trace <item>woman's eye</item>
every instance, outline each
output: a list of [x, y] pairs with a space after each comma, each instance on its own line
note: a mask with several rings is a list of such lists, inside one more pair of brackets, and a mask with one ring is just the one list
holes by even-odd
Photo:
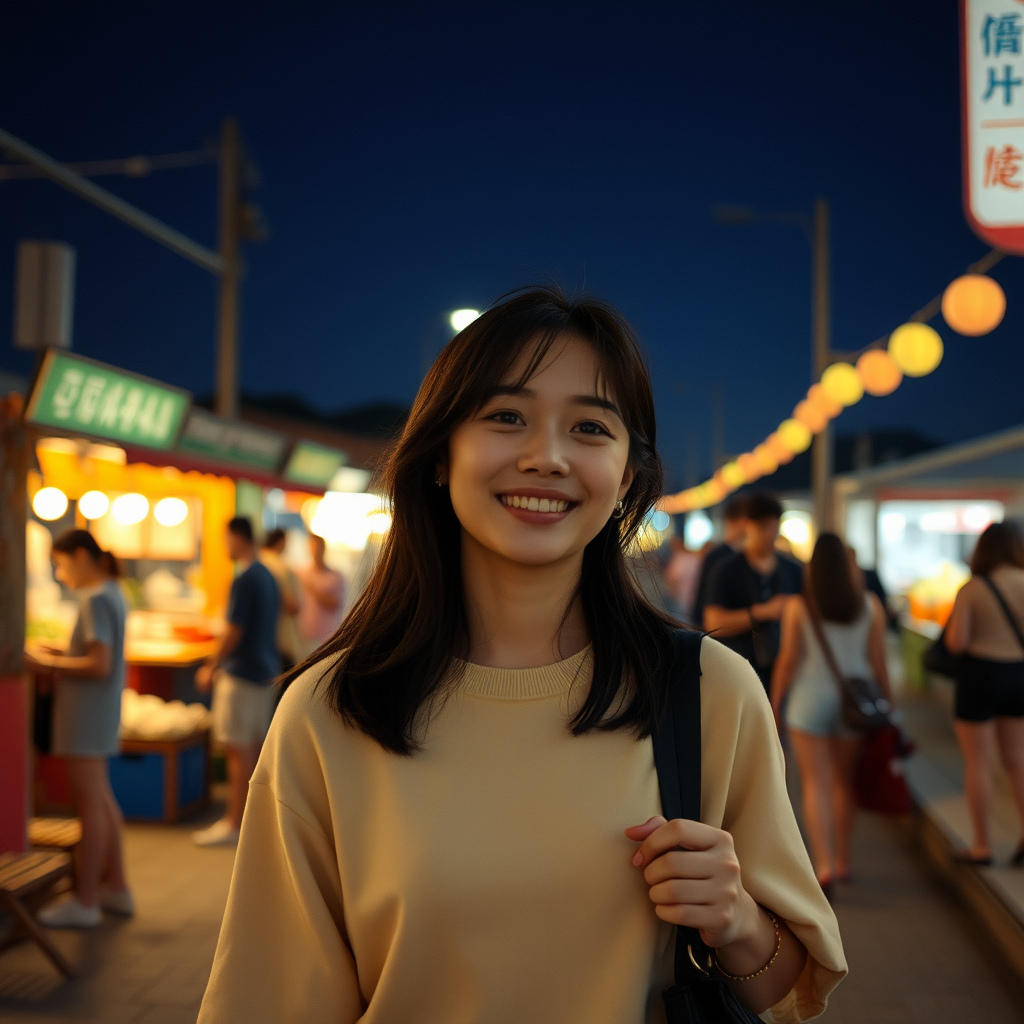
[[586, 421], [577, 425], [576, 429], [581, 433], [595, 435], [605, 435], [610, 436], [608, 431], [599, 423], [592, 421]]
[[505, 425], [516, 425], [522, 422], [518, 414], [510, 411], [500, 411], [490, 415], [488, 418], [495, 422]]

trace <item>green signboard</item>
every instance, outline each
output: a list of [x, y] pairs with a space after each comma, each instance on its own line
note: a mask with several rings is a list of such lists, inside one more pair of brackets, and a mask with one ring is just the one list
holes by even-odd
[[286, 436], [263, 428], [221, 418], [203, 409], [192, 407], [177, 444], [178, 451], [207, 458], [217, 462], [258, 469], [274, 474], [280, 468], [288, 441]]
[[347, 460], [344, 452], [308, 441], [299, 441], [295, 445], [283, 475], [286, 481], [320, 487], [326, 487], [335, 473]]
[[56, 428], [64, 432], [85, 434], [126, 444], [166, 450], [173, 447], [191, 399], [189, 393], [67, 352], [50, 349], [46, 354], [32, 389], [26, 412], [26, 421], [37, 426]]

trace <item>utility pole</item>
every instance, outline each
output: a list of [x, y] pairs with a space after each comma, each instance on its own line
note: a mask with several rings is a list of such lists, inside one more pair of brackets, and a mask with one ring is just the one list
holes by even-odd
[[[826, 200], [819, 198], [815, 200], [812, 228], [813, 279], [813, 345], [812, 364], [816, 382], [832, 360], [830, 329], [830, 263], [829, 208]], [[812, 454], [812, 491], [816, 531], [819, 536], [831, 527], [830, 506], [833, 453], [832, 427], [829, 425], [813, 439]]]
[[239, 260], [239, 189], [241, 164], [238, 123], [228, 117], [223, 123], [219, 156], [219, 202], [220, 206], [219, 253], [224, 267], [219, 279], [218, 296], [217, 386], [215, 410], [221, 417], [236, 418], [238, 413], [238, 297], [240, 273]]

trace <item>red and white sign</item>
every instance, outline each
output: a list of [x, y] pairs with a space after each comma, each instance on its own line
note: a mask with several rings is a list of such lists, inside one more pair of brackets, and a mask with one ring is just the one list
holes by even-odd
[[993, 247], [1016, 254], [1024, 254], [1024, 0], [961, 0], [961, 68], [964, 200], [966, 217], [973, 231]]

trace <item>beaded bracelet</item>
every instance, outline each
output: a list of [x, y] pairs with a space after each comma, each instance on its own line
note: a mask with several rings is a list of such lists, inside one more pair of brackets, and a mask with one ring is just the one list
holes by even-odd
[[772, 923], [775, 931], [776, 941], [774, 950], [768, 962], [758, 970], [746, 975], [738, 976], [731, 974], [723, 969], [718, 959], [717, 950], [713, 953], [714, 966], [721, 975], [731, 981], [741, 982], [750, 980], [766, 972], [775, 962], [781, 949], [782, 939], [781, 931], [776, 916], [765, 908], [762, 907]]

